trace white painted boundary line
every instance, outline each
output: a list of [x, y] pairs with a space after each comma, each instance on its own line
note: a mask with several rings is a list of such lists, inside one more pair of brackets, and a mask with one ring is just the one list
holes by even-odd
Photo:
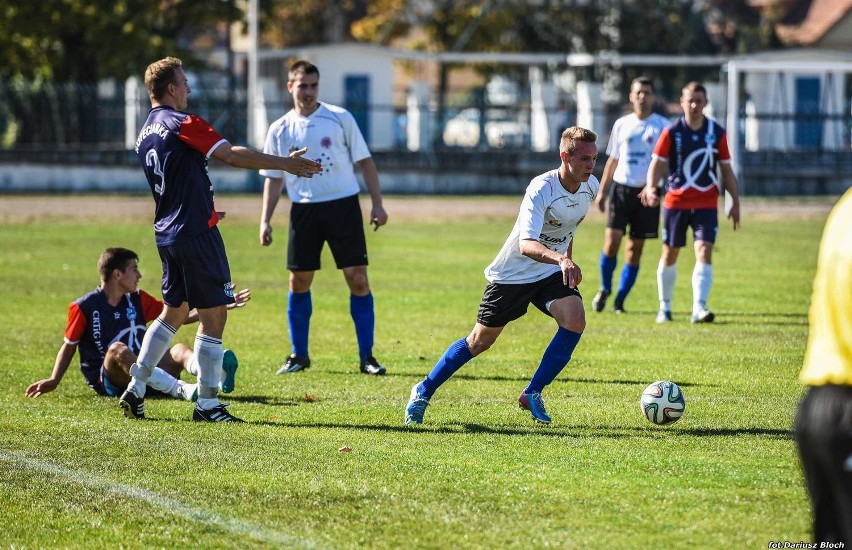
[[87, 472], [67, 468], [63, 466], [40, 460], [33, 459], [18, 453], [0, 451], [0, 460], [16, 463], [32, 470], [36, 470], [64, 478], [81, 485], [126, 497], [144, 501], [155, 507], [186, 519], [226, 530], [236, 534], [245, 535], [266, 542], [288, 547], [311, 548], [321, 548], [312, 541], [289, 535], [257, 525], [222, 516], [210, 511], [183, 503], [173, 498], [158, 494], [141, 488], [101, 479]]

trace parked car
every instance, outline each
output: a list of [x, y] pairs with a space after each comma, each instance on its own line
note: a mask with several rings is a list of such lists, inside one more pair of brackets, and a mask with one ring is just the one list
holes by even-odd
[[[517, 115], [502, 109], [486, 109], [486, 120], [484, 126], [484, 130], [487, 146], [498, 148], [523, 146], [528, 132], [525, 125], [518, 121]], [[448, 146], [467, 147], [476, 147], [480, 145], [480, 110], [476, 108], [466, 108], [450, 119], [445, 126], [443, 134], [444, 143]]]

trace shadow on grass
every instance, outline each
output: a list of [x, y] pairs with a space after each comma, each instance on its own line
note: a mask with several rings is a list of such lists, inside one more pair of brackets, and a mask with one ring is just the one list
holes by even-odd
[[297, 406], [305, 403], [304, 399], [298, 400], [288, 399], [284, 399], [268, 395], [244, 395], [234, 396], [226, 394], [220, 394], [219, 397], [220, 401], [229, 401], [237, 403], [247, 403], [268, 405], [275, 406]]
[[[569, 383], [640, 386], [644, 388], [649, 384], [649, 380], [609, 379], [598, 379], [582, 378], [560, 377], [553, 381], [553, 384], [564, 384]], [[535, 369], [531, 369], [528, 376], [514, 376], [463, 374], [456, 373], [450, 378], [454, 380], [477, 381], [506, 382], [514, 382], [529, 383]], [[407, 378], [418, 382], [423, 379], [425, 372], [416, 374], [406, 373], [390, 373], [376, 378], [394, 377]], [[693, 383], [677, 381], [678, 385], [685, 388], [692, 387], [714, 387], [721, 386], [721, 384]], [[327, 374], [335, 376], [346, 375], [352, 375], [349, 371], [328, 370]]]
[[612, 428], [597, 426], [544, 426], [530, 423], [528, 427], [499, 427], [470, 423], [459, 423], [416, 426], [367, 424], [363, 425], [332, 423], [287, 423], [268, 421], [248, 421], [247, 424], [283, 428], [302, 428], [313, 429], [324, 428], [393, 433], [410, 433], [414, 435], [445, 434], [485, 434], [511, 436], [527, 436], [593, 438], [613, 439], [622, 438], [651, 437], [659, 438], [663, 433], [667, 437], [691, 436], [708, 437], [730, 437], [755, 436], [786, 440], [793, 440], [793, 433], [789, 430], [762, 428], [711, 428], [679, 429], [649, 426], [639, 427]]
[[[704, 324], [701, 326], [724, 326], [746, 324], [757, 324], [769, 326], [806, 326], [808, 322], [808, 313], [791, 313], [743, 311], [717, 311], [715, 320], [711, 323]], [[673, 323], [668, 325], [673, 327], [690, 326], [691, 311], [672, 311]], [[652, 319], [656, 316], [656, 311], [649, 311], [631, 310], [624, 315], [629, 317], [646, 316]]]

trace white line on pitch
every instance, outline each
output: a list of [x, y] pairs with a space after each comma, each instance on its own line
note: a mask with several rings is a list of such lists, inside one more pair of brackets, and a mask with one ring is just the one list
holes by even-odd
[[137, 487], [114, 482], [98, 478], [87, 472], [67, 468], [63, 466], [31, 458], [17, 453], [0, 451], [0, 459], [20, 464], [28, 468], [67, 478], [72, 482], [122, 496], [145, 501], [156, 507], [183, 518], [223, 529], [241, 535], [247, 535], [265, 542], [307, 548], [320, 548], [312, 541], [289, 535], [257, 525], [222, 516], [207, 510], [189, 505], [170, 497]]

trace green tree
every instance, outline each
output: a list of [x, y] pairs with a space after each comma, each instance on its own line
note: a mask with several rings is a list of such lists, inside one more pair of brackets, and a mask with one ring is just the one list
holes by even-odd
[[95, 82], [111, 76], [121, 80], [132, 74], [140, 74], [149, 62], [167, 55], [181, 56], [190, 64], [197, 61], [193, 54], [193, 40], [217, 23], [238, 20], [242, 15], [231, 0], [194, 1], [183, 0], [0, 0], [0, 77], [9, 78], [19, 75], [27, 79], [46, 79], [58, 82]]

